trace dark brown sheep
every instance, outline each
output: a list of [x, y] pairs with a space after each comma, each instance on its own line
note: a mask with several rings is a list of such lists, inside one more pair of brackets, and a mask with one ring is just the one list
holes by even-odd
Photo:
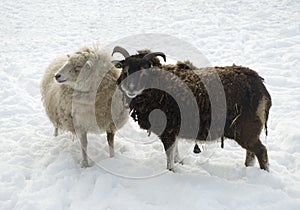
[[[157, 134], [163, 143], [167, 157], [167, 169], [172, 170], [174, 166], [174, 162], [178, 161], [177, 138], [194, 139], [202, 141], [207, 141], [225, 137], [231, 139], [233, 139], [247, 151], [245, 165], [248, 166], [253, 165], [256, 156], [262, 169], [268, 170], [269, 165], [267, 151], [265, 147], [261, 142], [259, 138], [261, 132], [267, 122], [269, 110], [271, 106], [271, 98], [263, 83], [263, 79], [254, 71], [248, 68], [240, 66], [213, 67], [201, 68], [198, 69], [186, 63], [179, 62], [175, 65], [161, 65], [155, 56], [162, 56], [165, 61], [165, 56], [162, 52], [152, 53], [148, 53], [144, 52], [131, 56], [127, 52], [125, 56], [122, 52], [126, 59], [119, 62], [119, 67], [122, 67], [122, 72], [118, 82], [127, 97], [128, 102], [131, 110], [131, 116], [142, 128]], [[226, 101], [223, 106], [216, 107], [217, 113], [216, 122], [222, 122], [222, 117], [224, 123], [218, 123], [214, 132], [212, 132], [212, 117], [211, 96], [206, 89], [206, 85], [214, 84], [216, 72], [219, 77], [224, 89]], [[192, 108], [192, 103], [194, 99], [197, 107], [197, 114]], [[193, 100], [190, 100], [186, 86], [193, 96]], [[220, 112], [225, 109], [223, 117]], [[195, 125], [198, 129], [195, 135]], [[216, 98], [221, 103], [221, 98]], [[120, 52], [120, 50], [114, 50], [114, 52]], [[185, 119], [186, 123], [183, 122], [183, 116]], [[187, 110], [183, 111], [186, 106]]]

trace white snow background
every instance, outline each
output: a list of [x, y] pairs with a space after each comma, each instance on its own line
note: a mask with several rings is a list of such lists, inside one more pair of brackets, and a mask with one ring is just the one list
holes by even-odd
[[[299, 0], [245, 1], [240, 0], [226, 1], [222, 0], [158, 1], [148, 1], [76, 0], [72, 1], [54, 0], [2, 0], [0, 8], [0, 181], [0, 209], [56, 209], [103, 209], [107, 210], [162, 209], [271, 209], [300, 209], [300, 25], [300, 4]], [[105, 135], [89, 135], [89, 154], [102, 165], [93, 164], [88, 168], [81, 168], [79, 163], [81, 159], [80, 144], [76, 138], [73, 142], [71, 135], [66, 133], [53, 138], [53, 127], [45, 115], [39, 90], [39, 84], [46, 68], [55, 57], [75, 51], [81, 46], [98, 42], [103, 46], [124, 37], [144, 33], [161, 33], [171, 35], [190, 43], [201, 51], [213, 65], [243, 65], [258, 71], [264, 79], [273, 100], [269, 121], [269, 137], [261, 137], [268, 150], [270, 166], [270, 173], [259, 169], [258, 164], [248, 168], [244, 167], [245, 150], [231, 140], [225, 141], [225, 148], [221, 150], [219, 142], [207, 145], [205, 151], [198, 155], [192, 154], [193, 142], [181, 140], [179, 146], [180, 152], [183, 157], [184, 165], [176, 165], [176, 173], [165, 171], [166, 159], [162, 144], [155, 135], [151, 135], [149, 144], [139, 142], [147, 141], [147, 132], [139, 129], [137, 124], [131, 121], [122, 129], [115, 139], [116, 157], [108, 159], [108, 148]], [[141, 177], [163, 173], [150, 178]], [[135, 177], [141, 179], [130, 179], [122, 176]]]

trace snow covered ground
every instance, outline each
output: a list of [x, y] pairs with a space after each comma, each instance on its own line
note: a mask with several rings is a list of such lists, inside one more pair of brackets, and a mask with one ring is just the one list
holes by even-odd
[[[0, 209], [110, 209], [114, 210], [127, 209], [300, 209], [300, 68], [300, 4], [299, 0], [247, 1], [235, 0], [231, 1], [215, 0], [165, 1], [146, 1], [78, 0], [72, 1], [54, 0], [50, 1], [38, 0], [2, 0], [0, 8], [0, 194]], [[245, 168], [243, 164], [246, 152], [232, 140], [225, 141], [225, 148], [221, 149], [219, 143], [209, 144], [204, 152], [197, 156], [192, 153], [193, 143], [182, 140], [179, 146], [185, 164], [176, 166], [176, 173], [165, 171], [166, 161], [162, 145], [154, 135], [150, 137], [133, 122], [129, 122], [116, 136], [116, 158], [109, 159], [105, 136], [90, 135], [89, 148], [93, 166], [85, 169], [80, 168], [81, 155], [79, 142], [66, 133], [53, 138], [53, 128], [46, 116], [40, 100], [39, 83], [46, 67], [56, 56], [69, 53], [84, 45], [91, 45], [97, 41], [104, 46], [128, 36], [142, 33], [160, 33], [173, 36], [190, 43], [204, 54], [212, 65], [244, 65], [256, 70], [265, 78], [265, 83], [272, 96], [273, 102], [269, 122], [269, 137], [261, 137], [268, 150], [270, 163], [270, 173], [260, 170], [258, 166]]]

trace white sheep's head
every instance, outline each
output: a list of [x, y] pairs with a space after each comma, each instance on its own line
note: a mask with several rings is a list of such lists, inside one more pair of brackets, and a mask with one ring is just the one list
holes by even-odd
[[62, 84], [68, 85], [77, 90], [86, 91], [90, 91], [91, 87], [96, 81], [92, 79], [96, 77], [98, 73], [97, 68], [102, 68], [98, 66], [100, 59], [96, 52], [91, 51], [88, 47], [81, 50], [71, 55], [68, 55], [68, 59], [62, 67], [56, 72], [54, 76], [57, 83]]

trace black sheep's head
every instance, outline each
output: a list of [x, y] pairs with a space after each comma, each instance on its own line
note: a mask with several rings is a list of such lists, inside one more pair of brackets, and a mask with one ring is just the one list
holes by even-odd
[[122, 54], [126, 59], [119, 61], [113, 61], [115, 67], [123, 69], [117, 83], [126, 94], [129, 98], [133, 98], [142, 93], [146, 86], [149, 81], [149, 77], [152, 70], [156, 67], [156, 68], [161, 66], [159, 59], [155, 56], [161, 56], [166, 62], [166, 57], [164, 53], [160, 52], [151, 52], [148, 50], [142, 51], [138, 51], [138, 54], [130, 56], [128, 52], [123, 48], [118, 46], [114, 48], [112, 55], [117, 52]]

